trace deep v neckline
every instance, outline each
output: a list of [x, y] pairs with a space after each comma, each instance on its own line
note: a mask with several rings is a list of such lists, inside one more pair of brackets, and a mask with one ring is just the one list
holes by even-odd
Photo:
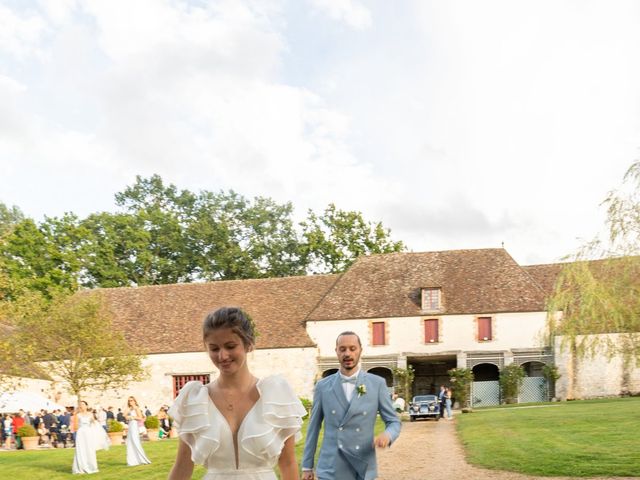
[[256, 407], [262, 398], [262, 393], [259, 386], [262, 379], [258, 379], [254, 385], [259, 395], [257, 400], [247, 411], [239, 424], [235, 436], [227, 419], [222, 412], [216, 405], [210, 393], [211, 393], [209, 389], [207, 389], [207, 396], [211, 405], [212, 405], [214, 409], [223, 420], [232, 438], [234, 452], [235, 466], [236, 470], [239, 470], [239, 464], [240, 460], [239, 455], [239, 447], [240, 445], [238, 439], [240, 433], [243, 429], [246, 420]]

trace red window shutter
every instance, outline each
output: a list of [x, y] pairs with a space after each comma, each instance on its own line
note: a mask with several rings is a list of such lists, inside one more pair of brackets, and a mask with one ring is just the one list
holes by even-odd
[[492, 340], [491, 317], [478, 317], [478, 340], [483, 341]]
[[434, 343], [439, 341], [438, 323], [438, 319], [426, 319], [425, 322], [425, 343]]
[[187, 383], [194, 380], [199, 381], [204, 385], [210, 383], [210, 375], [206, 374], [202, 375], [177, 375], [173, 376], [173, 394], [175, 399], [180, 391], [184, 386]]
[[385, 345], [385, 322], [373, 322], [373, 345]]

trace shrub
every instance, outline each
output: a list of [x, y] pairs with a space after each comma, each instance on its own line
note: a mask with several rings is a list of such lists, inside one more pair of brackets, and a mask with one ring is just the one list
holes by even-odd
[[125, 429], [121, 422], [117, 421], [118, 420], [109, 419], [107, 422], [107, 426], [108, 432], [112, 433], [117, 432], [121, 432]]
[[460, 408], [465, 408], [469, 407], [468, 402], [470, 391], [470, 387], [474, 377], [472, 370], [465, 368], [454, 368], [447, 372], [450, 376], [451, 381], [452, 395], [458, 402]]
[[153, 415], [146, 417], [144, 421], [144, 426], [148, 429], [159, 429], [159, 420], [156, 416]]
[[37, 431], [36, 430], [33, 426], [29, 424], [25, 424], [17, 429], [17, 436], [22, 437], [37, 437], [38, 435]]
[[395, 379], [395, 383], [397, 386], [397, 393], [402, 397], [408, 401], [410, 401], [412, 397], [412, 391], [413, 381], [415, 376], [415, 372], [413, 366], [408, 365], [406, 369], [400, 368], [393, 368], [392, 371]]
[[500, 372], [500, 376], [499, 380], [502, 397], [505, 403], [516, 403], [519, 392], [523, 379], [526, 375], [524, 369], [519, 365], [515, 364], [511, 364], [504, 367]]

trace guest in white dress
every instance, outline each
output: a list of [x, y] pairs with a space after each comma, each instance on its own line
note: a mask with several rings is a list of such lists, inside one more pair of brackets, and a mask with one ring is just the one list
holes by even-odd
[[258, 379], [253, 376], [247, 367], [247, 353], [253, 350], [255, 343], [254, 325], [246, 313], [235, 307], [224, 307], [207, 315], [203, 325], [204, 343], [212, 362], [221, 375], [207, 386], [195, 381], [187, 383], [180, 392], [169, 412], [177, 427], [180, 439], [176, 461], [169, 475], [169, 480], [190, 480], [195, 464], [203, 464], [208, 471], [202, 480], [276, 480], [274, 469], [278, 465], [282, 480], [299, 480], [298, 467], [295, 456], [295, 442], [301, 437], [300, 430], [306, 411], [287, 381], [280, 374]]
[[126, 418], [128, 422], [128, 428], [126, 440], [126, 453], [128, 466], [134, 466], [151, 463], [143, 450], [140, 438], [140, 424], [145, 418], [135, 398], [131, 395], [128, 400], [126, 411]]
[[72, 469], [72, 474], [89, 474], [99, 472], [98, 468], [96, 451], [100, 449], [108, 450], [110, 443], [109, 438], [96, 419], [94, 413], [89, 411], [86, 401], [80, 401], [77, 410], [72, 420], [72, 427], [75, 432], [75, 451]]

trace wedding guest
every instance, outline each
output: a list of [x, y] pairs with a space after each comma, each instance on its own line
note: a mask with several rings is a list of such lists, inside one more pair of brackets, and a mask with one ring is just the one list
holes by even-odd
[[126, 447], [127, 465], [134, 466], [151, 463], [147, 457], [143, 449], [140, 438], [140, 428], [145, 418], [134, 396], [129, 396], [126, 409], [127, 413], [126, 417], [128, 421], [128, 427], [126, 441]]

